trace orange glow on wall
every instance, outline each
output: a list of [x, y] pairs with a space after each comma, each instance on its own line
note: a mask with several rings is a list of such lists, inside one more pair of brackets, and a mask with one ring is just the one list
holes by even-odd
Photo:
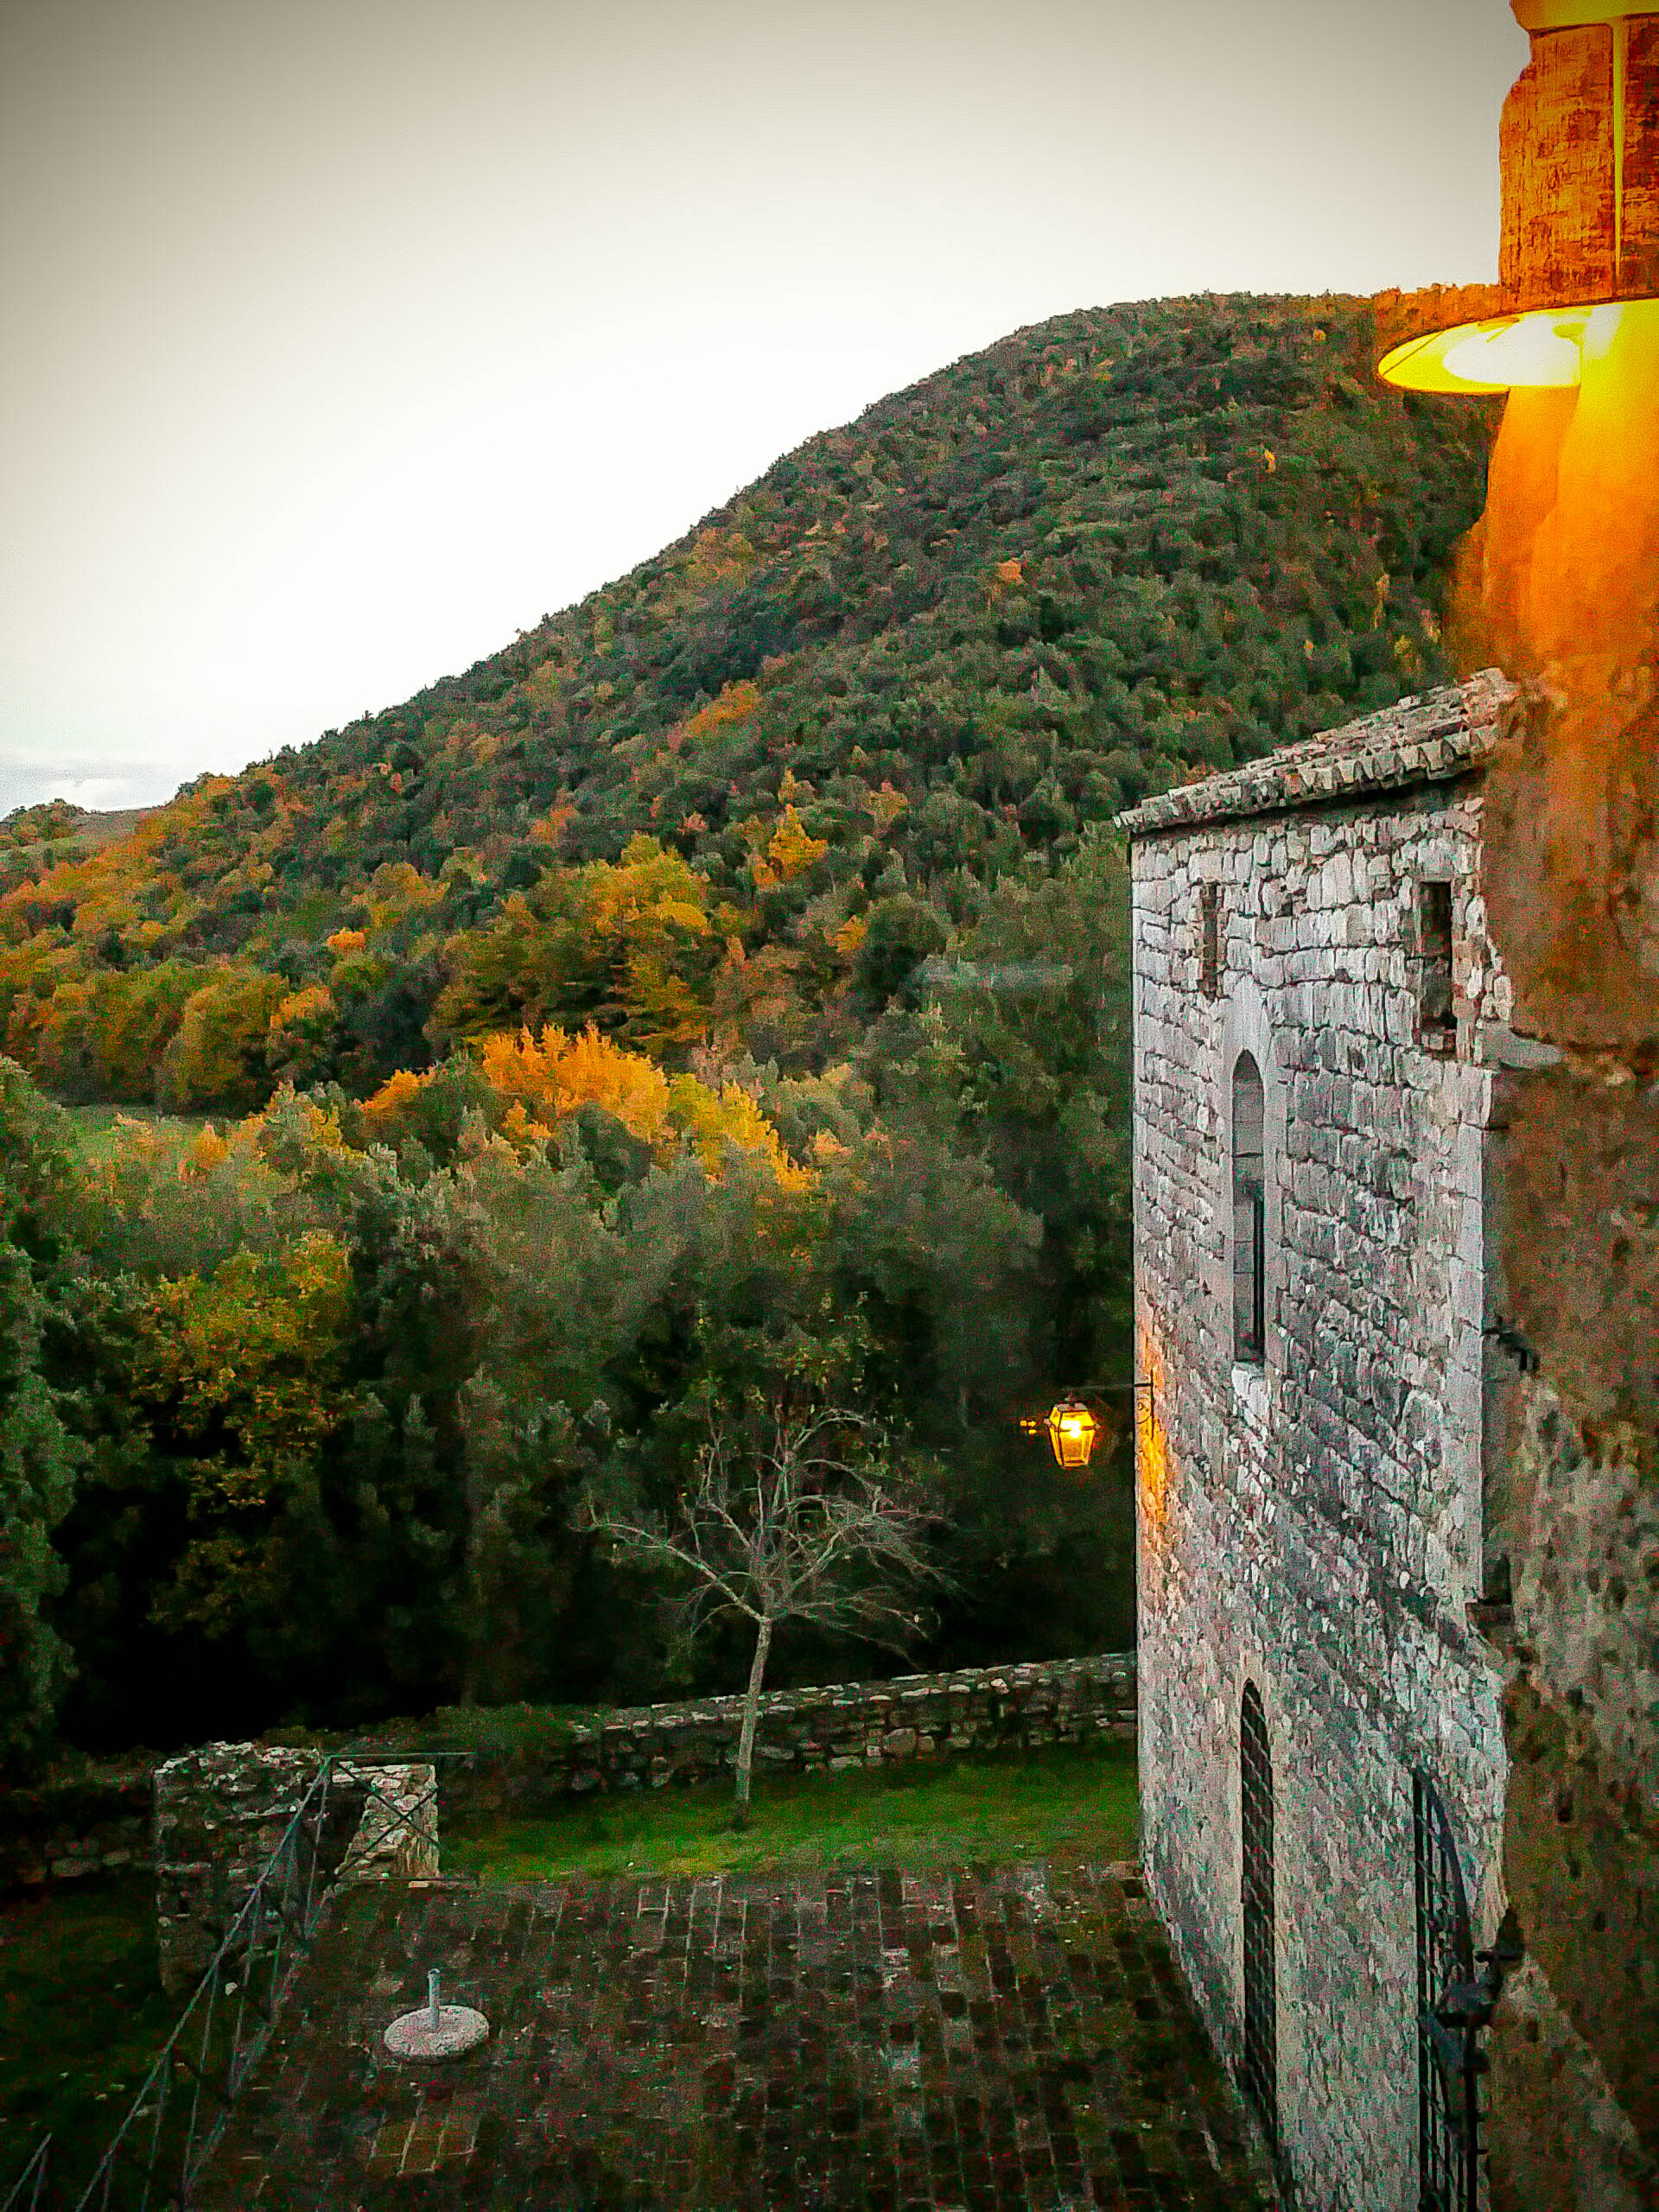
[[1164, 1389], [1164, 1365], [1149, 1331], [1143, 1325], [1141, 1335], [1139, 1370], [1147, 1387], [1136, 1390], [1136, 1491], [1142, 1560], [1154, 1567], [1163, 1554], [1169, 1532], [1174, 1464], [1160, 1414]]

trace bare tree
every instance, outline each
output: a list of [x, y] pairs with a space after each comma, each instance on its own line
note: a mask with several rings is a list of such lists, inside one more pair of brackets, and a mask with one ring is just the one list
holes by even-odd
[[863, 1415], [837, 1408], [800, 1416], [775, 1407], [766, 1416], [734, 1429], [716, 1416], [697, 1455], [697, 1481], [670, 1521], [610, 1510], [589, 1495], [581, 1522], [624, 1552], [690, 1578], [679, 1609], [683, 1633], [692, 1637], [716, 1613], [734, 1612], [754, 1623], [755, 1639], [738, 1747], [734, 1825], [747, 1826], [754, 1739], [766, 1668], [775, 1628], [790, 1620], [851, 1630], [891, 1649], [903, 1649], [922, 1623], [894, 1584], [946, 1580], [922, 1547], [929, 1511], [897, 1494], [876, 1450], [880, 1434]]

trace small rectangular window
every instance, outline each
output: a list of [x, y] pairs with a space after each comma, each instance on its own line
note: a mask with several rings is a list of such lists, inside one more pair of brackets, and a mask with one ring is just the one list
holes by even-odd
[[1456, 1049], [1457, 1030], [1453, 1001], [1453, 953], [1452, 884], [1446, 881], [1425, 881], [1419, 885], [1418, 918], [1419, 957], [1419, 1032], [1421, 1043], [1427, 1050], [1447, 1053]]
[[1220, 972], [1220, 936], [1219, 885], [1208, 882], [1200, 887], [1200, 917], [1199, 985], [1202, 995], [1211, 1001], [1218, 995]]

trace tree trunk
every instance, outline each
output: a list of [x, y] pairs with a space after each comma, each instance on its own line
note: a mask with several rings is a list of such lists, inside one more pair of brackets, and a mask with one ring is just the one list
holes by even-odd
[[463, 1567], [469, 1608], [464, 1630], [462, 1672], [459, 1700], [462, 1708], [476, 1707], [484, 1634], [484, 1601], [482, 1565], [482, 1481], [469, 1460], [465, 1471], [464, 1487], [467, 1519], [463, 1546]]
[[771, 1641], [772, 1624], [769, 1618], [760, 1621], [746, 1698], [737, 1754], [736, 1791], [734, 1826], [741, 1830], [748, 1826], [753, 1748], [764, 1674]]

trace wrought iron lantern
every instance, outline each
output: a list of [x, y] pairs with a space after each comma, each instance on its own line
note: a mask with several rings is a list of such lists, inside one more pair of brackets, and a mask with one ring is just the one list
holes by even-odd
[[1064, 1470], [1077, 1471], [1087, 1467], [1101, 1433], [1101, 1423], [1087, 1405], [1078, 1399], [1070, 1398], [1057, 1402], [1043, 1423], [1057, 1463]]
[[1385, 353], [1377, 372], [1384, 380], [1406, 390], [1443, 394], [1494, 394], [1519, 387], [1573, 388], [1586, 365], [1604, 354], [1626, 315], [1659, 316], [1659, 5], [1641, 0], [1510, 0], [1514, 15], [1532, 39], [1531, 59], [1506, 101], [1502, 124], [1503, 219], [1500, 279], [1487, 316], [1413, 334]]
[[1116, 1393], [1150, 1393], [1153, 1386], [1147, 1378], [1130, 1382], [1087, 1385], [1086, 1394], [1074, 1389], [1054, 1404], [1046, 1417], [1030, 1416], [1020, 1419], [1020, 1427], [1029, 1436], [1046, 1434], [1058, 1465], [1071, 1472], [1086, 1468], [1097, 1446], [1109, 1431], [1089, 1402]]
[[1101, 1433], [1101, 1423], [1085, 1404], [1075, 1399], [1058, 1402], [1047, 1415], [1046, 1428], [1057, 1463], [1067, 1471], [1086, 1468]]

